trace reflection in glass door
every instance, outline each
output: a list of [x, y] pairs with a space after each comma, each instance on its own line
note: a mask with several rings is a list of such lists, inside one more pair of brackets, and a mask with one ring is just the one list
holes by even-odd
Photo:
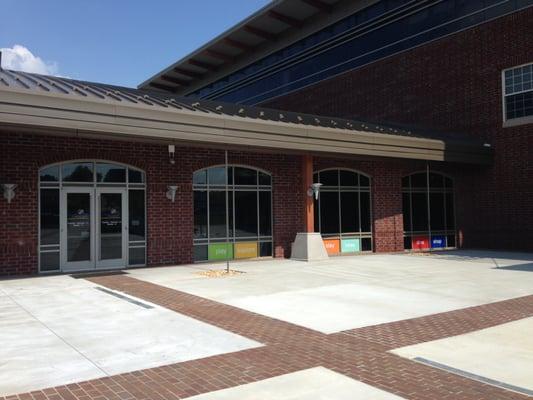
[[125, 266], [125, 249], [127, 246], [125, 230], [127, 230], [126, 207], [126, 191], [123, 189], [97, 189], [97, 196], [97, 258], [96, 267], [99, 268], [121, 266]]
[[93, 256], [94, 252], [93, 207], [93, 191], [91, 190], [76, 188], [67, 188], [63, 193], [62, 222], [61, 233], [63, 246], [62, 253], [62, 262], [66, 270], [77, 270], [94, 268], [94, 260]]

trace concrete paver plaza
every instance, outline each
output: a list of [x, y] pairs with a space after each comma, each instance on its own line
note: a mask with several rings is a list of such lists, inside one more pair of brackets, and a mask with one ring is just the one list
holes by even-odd
[[163, 399], [192, 397], [199, 399], [258, 398], [303, 399], [313, 398], [432, 399], [522, 399], [533, 393], [533, 340], [528, 333], [533, 327], [533, 254], [459, 251], [427, 255], [374, 255], [332, 258], [324, 262], [305, 263], [282, 260], [232, 263], [232, 268], [246, 273], [220, 278], [207, 278], [198, 272], [223, 266], [199, 265], [128, 270], [127, 274], [98, 276], [78, 279], [65, 275], [0, 281], [0, 398], [85, 399]]

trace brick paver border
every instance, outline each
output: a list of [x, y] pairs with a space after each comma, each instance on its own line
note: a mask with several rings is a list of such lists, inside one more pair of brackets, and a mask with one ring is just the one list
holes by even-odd
[[405, 398], [414, 400], [445, 399], [527, 399], [524, 395], [486, 384], [403, 358], [389, 352], [391, 349], [466, 333], [533, 316], [533, 295], [417, 318], [345, 331], [328, 335], [306, 328], [169, 288], [136, 279], [126, 275], [111, 275], [86, 278], [109, 289], [122, 292], [262, 343], [261, 347], [194, 360], [21, 394], [0, 398], [6, 400], [40, 399], [45, 400], [156, 400], [179, 399], [199, 394], [232, 387], [314, 367], [321, 366]]

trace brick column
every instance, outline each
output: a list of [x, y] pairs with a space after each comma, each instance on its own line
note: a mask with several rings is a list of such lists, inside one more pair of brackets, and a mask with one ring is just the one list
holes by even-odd
[[401, 183], [401, 177], [398, 171], [392, 168], [384, 168], [373, 176], [372, 196], [373, 200], [373, 218], [374, 240], [374, 251], [379, 252], [384, 252], [401, 251], [404, 249], [403, 238], [403, 223], [402, 206]]

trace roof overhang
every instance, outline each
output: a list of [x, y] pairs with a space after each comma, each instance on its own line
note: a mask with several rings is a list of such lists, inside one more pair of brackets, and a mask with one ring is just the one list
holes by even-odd
[[155, 89], [185, 95], [215, 81], [303, 38], [379, 0], [274, 0], [247, 18], [191, 53], [156, 74], [137, 87], [144, 89]]
[[120, 138], [140, 140], [155, 140], [178, 144], [182, 142], [202, 146], [244, 146], [258, 150], [275, 150], [282, 153], [301, 152], [336, 155], [359, 155], [396, 158], [486, 164], [492, 162], [492, 151], [486, 147], [447, 142], [443, 140], [415, 137], [408, 137], [296, 124], [211, 113], [201, 113], [184, 109], [178, 110], [156, 109], [150, 106], [121, 104], [106, 100], [100, 101], [56, 93], [36, 92], [19, 89], [9, 88], [0, 91], [0, 125], [45, 128], [49, 131], [88, 133], [101, 138]]

